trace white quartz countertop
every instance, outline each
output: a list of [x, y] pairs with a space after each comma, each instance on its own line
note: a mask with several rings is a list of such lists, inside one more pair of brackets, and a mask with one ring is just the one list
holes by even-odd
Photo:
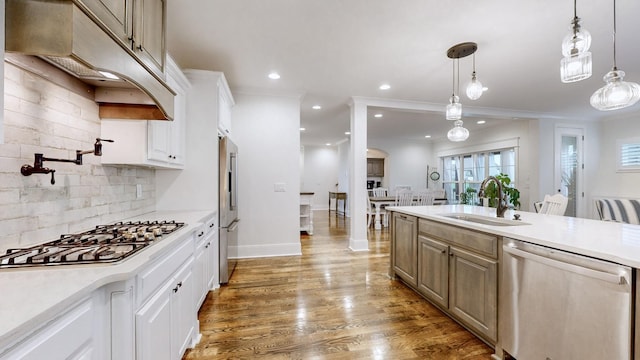
[[187, 225], [134, 255], [118, 263], [89, 265], [71, 265], [0, 269], [0, 352], [29, 332], [44, 324], [54, 316], [93, 291], [106, 284], [131, 278], [143, 267], [154, 259], [165, 254], [176, 244], [189, 235], [207, 219], [215, 215], [215, 211], [202, 211], [186, 212], [165, 211], [150, 213], [123, 220], [129, 221], [148, 220], [173, 220], [186, 223]]
[[528, 225], [510, 226], [497, 226], [480, 224], [441, 216], [452, 213], [461, 213], [496, 217], [496, 209], [492, 208], [464, 205], [441, 205], [431, 206], [387, 207], [387, 211], [394, 211], [440, 222], [520, 240], [588, 256], [621, 264], [640, 269], [640, 225], [635, 225], [580, 218], [539, 214], [521, 211], [508, 210], [505, 214], [505, 219], [513, 219], [514, 214], [520, 214], [522, 222]]

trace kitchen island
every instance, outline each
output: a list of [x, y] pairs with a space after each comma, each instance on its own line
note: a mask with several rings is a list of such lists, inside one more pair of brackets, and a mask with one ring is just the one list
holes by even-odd
[[[186, 293], [185, 297], [166, 302], [172, 313], [180, 313], [178, 323], [186, 329], [185, 337], [189, 347], [198, 339], [197, 316], [198, 307], [196, 289], [201, 289], [197, 275], [190, 276], [198, 273], [198, 243], [205, 233], [205, 223], [214, 234], [217, 217], [213, 211], [175, 212], [166, 211], [150, 213], [126, 220], [134, 221], [161, 220], [169, 218], [186, 223], [184, 227], [156, 242], [147, 248], [120, 262], [111, 264], [88, 264], [0, 269], [0, 359], [27, 358], [37, 358], [44, 353], [53, 358], [86, 358], [99, 359], [116, 358], [120, 359], [153, 358], [141, 348], [147, 335], [140, 332], [144, 326], [149, 326], [153, 320], [147, 317], [156, 298], [163, 299], [165, 286], [169, 293]], [[168, 340], [163, 346], [174, 340], [168, 339], [173, 331], [168, 328], [162, 338]], [[172, 344], [172, 358], [178, 358], [178, 349]], [[166, 287], [178, 281], [180, 285], [177, 290]], [[207, 248], [217, 248], [217, 244], [208, 244]], [[187, 282], [192, 286], [187, 290]]]
[[[555, 286], [555, 278], [565, 279], [564, 275], [547, 278], [545, 273], [536, 273], [523, 284], [511, 284], [515, 279], [519, 281], [542, 261], [548, 263], [547, 259], [539, 260], [525, 260], [518, 255], [514, 257], [506, 252], [517, 242], [541, 247], [551, 254], [561, 254], [565, 257], [580, 257], [597, 262], [601, 260], [627, 270], [612, 274], [595, 271], [600, 279], [591, 281], [605, 290], [618, 286], [612, 296], [624, 295], [625, 302], [620, 316], [608, 326], [603, 323], [591, 323], [579, 313], [565, 328], [587, 320], [585, 329], [598, 329], [614, 339], [618, 358], [634, 358], [633, 350], [635, 320], [633, 316], [635, 307], [636, 271], [640, 264], [640, 226], [568, 217], [545, 215], [508, 210], [503, 219], [497, 219], [495, 209], [462, 205], [389, 207], [391, 219], [391, 250], [390, 277], [399, 279], [497, 350], [493, 358], [502, 359], [504, 341], [531, 342], [540, 338], [530, 323], [524, 332], [513, 330], [513, 325], [529, 311], [539, 311], [544, 316], [547, 308], [556, 307], [564, 308], [567, 313], [581, 305], [578, 300], [584, 297], [582, 277], [562, 288], [574, 289], [573, 296], [553, 293], [529, 303], [525, 313], [518, 313], [518, 304], [524, 291], [534, 282], [540, 291]], [[572, 334], [564, 346], [550, 358], [576, 358], [569, 355], [578, 347], [588, 349], [603, 344], [593, 341], [584, 345]], [[563, 333], [553, 334], [552, 325], [546, 331], [556, 343], [567, 339], [569, 330], [558, 326]], [[597, 306], [605, 306], [601, 298], [587, 303], [592, 311], [598, 312]], [[516, 352], [524, 346], [517, 345], [514, 351], [510, 343], [505, 350]], [[602, 279], [612, 279], [621, 284], [605, 284]], [[560, 264], [575, 274], [577, 270]], [[537, 348], [550, 348], [549, 344], [541, 345]], [[517, 213], [520, 219], [512, 220]], [[532, 297], [537, 297], [538, 292], [534, 291]]]

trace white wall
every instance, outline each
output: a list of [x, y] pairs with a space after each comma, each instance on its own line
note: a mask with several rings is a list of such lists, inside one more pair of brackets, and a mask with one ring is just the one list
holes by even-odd
[[415, 142], [398, 139], [368, 139], [368, 147], [378, 149], [387, 153], [388, 155], [385, 159], [385, 175], [383, 185], [391, 191], [398, 185], [409, 185], [416, 190], [426, 188], [427, 165], [437, 163], [432, 145], [428, 140]]
[[328, 210], [328, 191], [336, 191], [336, 184], [338, 184], [338, 173], [339, 159], [338, 148], [334, 146], [304, 146], [301, 154], [303, 157], [303, 166], [304, 171], [301, 172], [301, 191], [314, 192], [313, 210]]
[[[257, 257], [301, 254], [299, 226], [300, 160], [300, 96], [273, 96], [250, 93], [234, 92], [236, 104], [232, 111], [232, 125], [234, 142], [238, 145], [238, 191], [240, 225], [238, 237], [238, 257]], [[285, 192], [274, 192], [274, 184], [283, 184]]]
[[595, 155], [595, 161], [591, 164], [592, 170], [592, 176], [588, 176], [590, 192], [589, 203], [592, 209], [594, 198], [607, 196], [610, 197], [623, 197], [640, 198], [640, 172], [617, 172], [616, 165], [617, 154], [616, 153], [616, 142], [623, 139], [636, 138], [640, 137], [640, 112], [633, 114], [628, 114], [624, 115], [602, 120], [598, 127], [600, 142], [598, 150]]
[[[56, 185], [50, 185], [50, 174], [21, 175], [20, 169], [23, 164], [33, 165], [35, 153], [43, 153], [45, 157], [75, 159], [75, 150], [92, 150], [96, 138], [100, 136], [100, 120], [98, 116], [98, 105], [93, 101], [5, 62], [4, 84], [5, 88], [4, 121], [5, 143], [0, 145], [0, 248], [12, 246], [26, 246], [56, 239], [62, 234], [88, 230], [99, 224], [109, 223], [153, 211], [155, 206], [155, 171], [147, 168], [102, 166], [99, 158], [90, 154], [83, 156], [83, 165], [45, 161], [42, 166], [55, 169]], [[136, 184], [143, 184], [142, 198], [136, 200]]]

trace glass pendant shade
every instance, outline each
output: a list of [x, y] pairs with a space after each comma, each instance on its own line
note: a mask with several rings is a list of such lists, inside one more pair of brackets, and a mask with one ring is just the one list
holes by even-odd
[[474, 72], [472, 75], [472, 78], [466, 89], [466, 93], [468, 98], [472, 100], [476, 100], [480, 98], [482, 96], [483, 92], [483, 86], [480, 81], [478, 81]]
[[589, 78], [592, 74], [592, 59], [591, 52], [582, 52], [574, 55], [566, 56], [561, 59], [561, 81], [564, 83], [570, 83], [575, 82]]
[[451, 141], [456, 142], [465, 141], [469, 136], [469, 131], [465, 128], [463, 126], [463, 121], [459, 120], [458, 120], [454, 122], [454, 127], [448, 131], [447, 136], [447, 138]]
[[575, 15], [571, 24], [570, 32], [563, 38], [562, 47], [562, 53], [564, 57], [561, 61], [561, 81], [564, 83], [570, 83], [580, 81], [591, 77], [592, 73], [592, 57], [589, 51], [591, 40], [591, 36], [589, 32], [581, 28], [580, 23], [580, 19]]
[[462, 106], [457, 95], [452, 95], [450, 99], [450, 103], [446, 107], [446, 119], [449, 120], [457, 120], [461, 119], [462, 110]]
[[605, 111], [621, 109], [632, 105], [640, 100], [640, 86], [636, 83], [623, 81], [624, 71], [618, 70], [614, 66], [614, 69], [607, 73], [603, 78], [606, 84], [595, 92], [591, 97], [590, 100], [591, 105], [598, 110]]

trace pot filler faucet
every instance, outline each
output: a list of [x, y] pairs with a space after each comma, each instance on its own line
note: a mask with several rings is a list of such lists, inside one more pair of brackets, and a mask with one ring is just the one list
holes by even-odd
[[73, 163], [77, 165], [82, 165], [82, 155], [92, 153], [96, 156], [102, 156], [102, 145], [101, 141], [114, 142], [114, 140], [96, 138], [96, 142], [94, 144], [94, 149], [84, 151], [80, 150], [76, 150], [76, 159], [60, 159], [44, 157], [42, 153], [35, 153], [35, 158], [33, 166], [26, 164], [21, 167], [21, 173], [25, 176], [29, 176], [35, 173], [38, 174], [46, 174], [51, 173], [51, 185], [55, 184], [54, 172], [57, 170], [43, 167], [43, 161], [64, 162]]
[[480, 189], [478, 194], [479, 198], [484, 197], [485, 193], [485, 187], [488, 182], [492, 181], [496, 184], [498, 191], [498, 202], [496, 210], [496, 216], [502, 218], [504, 217], [504, 214], [508, 208], [506, 199], [506, 195], [503, 194], [503, 190], [501, 182], [497, 178], [493, 176], [488, 176], [481, 184]]

